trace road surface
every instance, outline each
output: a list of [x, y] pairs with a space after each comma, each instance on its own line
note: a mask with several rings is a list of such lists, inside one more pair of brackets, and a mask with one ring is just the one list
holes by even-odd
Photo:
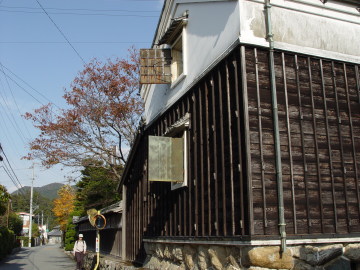
[[51, 244], [42, 246], [30, 248], [23, 248], [15, 254], [8, 256], [7, 258], [0, 262], [0, 270], [72, 270], [76, 269], [75, 261], [68, 257], [58, 245], [49, 245]]

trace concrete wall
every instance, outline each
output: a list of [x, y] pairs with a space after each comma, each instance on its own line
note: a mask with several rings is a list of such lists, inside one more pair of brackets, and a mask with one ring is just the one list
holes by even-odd
[[[318, 0], [271, 0], [271, 15], [275, 47], [315, 54], [320, 54], [324, 56], [352, 61], [360, 62], [360, 49], [358, 45], [360, 33], [360, 13], [353, 7], [328, 3], [324, 5]], [[264, 38], [266, 35], [264, 7], [264, 1], [252, 0], [243, 0], [240, 6], [241, 28], [241, 40], [244, 42], [266, 45]]]

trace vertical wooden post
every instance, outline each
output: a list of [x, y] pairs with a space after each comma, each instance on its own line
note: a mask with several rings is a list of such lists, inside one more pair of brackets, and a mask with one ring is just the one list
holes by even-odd
[[244, 146], [246, 154], [246, 167], [247, 183], [248, 211], [247, 216], [248, 214], [249, 228], [249, 234], [252, 235], [254, 234], [254, 219], [253, 202], [252, 181], [251, 164], [250, 141], [249, 113], [248, 95], [246, 66], [246, 62], [245, 47], [241, 45], [240, 51], [241, 63], [241, 74], [243, 97], [242, 96], [243, 117], [245, 133], [244, 138], [245, 136], [245, 144]]
[[126, 254], [127, 248], [126, 244], [127, 236], [126, 229], [127, 221], [127, 217], [126, 198], [126, 187], [124, 184], [122, 187], [122, 218], [122, 223], [121, 221], [122, 227], [122, 259], [125, 260], [126, 258]]

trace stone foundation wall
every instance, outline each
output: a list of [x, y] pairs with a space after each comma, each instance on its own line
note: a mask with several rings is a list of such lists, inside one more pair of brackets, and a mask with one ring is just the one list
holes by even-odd
[[172, 270], [180, 270], [184, 269], [195, 270], [257, 270], [280, 269], [311, 270], [360, 270], [360, 243], [352, 244], [336, 244], [300, 245], [288, 246], [285, 252], [280, 255], [280, 250], [279, 246], [235, 246], [205, 245], [186, 244], [152, 243], [145, 243], [145, 248], [148, 255], [147, 260], [144, 267], [151, 269]]
[[[100, 262], [98, 268], [98, 270], [134, 270], [139, 269], [131, 264], [130, 262], [123, 261], [117, 258], [111, 256], [111, 257], [100, 255]], [[86, 255], [84, 259], [84, 269], [87, 270], [93, 270], [95, 266], [97, 261], [97, 257], [96, 253], [89, 251]], [[74, 260], [76, 260], [75, 259], [72, 252], [68, 251], [64, 252]], [[141, 268], [142, 270], [146, 270], [145, 268]]]

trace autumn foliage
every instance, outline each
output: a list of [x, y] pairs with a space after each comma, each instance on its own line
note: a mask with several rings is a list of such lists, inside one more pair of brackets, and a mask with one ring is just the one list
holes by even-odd
[[75, 193], [73, 189], [70, 185], [64, 185], [58, 192], [58, 198], [54, 200], [54, 206], [53, 211], [54, 215], [57, 217], [58, 224], [60, 225], [61, 230], [65, 231], [66, 230], [66, 226], [68, 222], [68, 219], [73, 211], [75, 206], [74, 207], [75, 197]]
[[[26, 113], [25, 118], [32, 121], [35, 127], [39, 129], [40, 135], [30, 143], [30, 153], [24, 158], [31, 159], [38, 158], [47, 167], [60, 163], [64, 165], [74, 166], [85, 165], [81, 162], [88, 158], [101, 160], [110, 166], [114, 166], [114, 157], [125, 163], [124, 147], [128, 149], [134, 138], [143, 110], [143, 103], [138, 93], [139, 89], [139, 64], [138, 51], [132, 48], [126, 59], [109, 60], [103, 63], [95, 59], [85, 65], [84, 70], [80, 72], [71, 85], [71, 89], [65, 91], [64, 97], [69, 108], [65, 109], [58, 109], [52, 104], [45, 105], [31, 113]], [[120, 153], [116, 157], [114, 150], [115, 145], [120, 149]]]

